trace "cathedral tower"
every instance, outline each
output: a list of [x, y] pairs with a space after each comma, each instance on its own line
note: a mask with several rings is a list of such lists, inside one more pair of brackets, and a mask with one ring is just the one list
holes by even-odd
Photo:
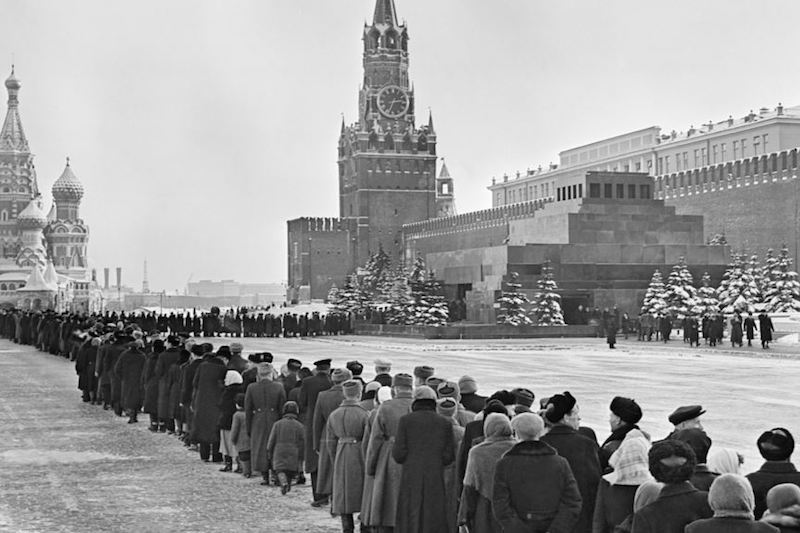
[[403, 248], [401, 228], [403, 224], [437, 217], [436, 164], [436, 136], [430, 115], [427, 124], [416, 127], [415, 92], [409, 78], [408, 28], [398, 22], [394, 0], [377, 0], [372, 23], [365, 25], [363, 32], [363, 83], [359, 93], [359, 116], [356, 122], [348, 126], [343, 121], [338, 149], [340, 217], [349, 220], [354, 234], [351, 253], [356, 266], [364, 264], [370, 255], [382, 246], [396, 264], [401, 261]]
[[74, 173], [68, 157], [62, 175], [52, 185], [52, 194], [55, 204], [55, 215], [48, 215], [48, 223], [45, 232], [50, 254], [56, 269], [61, 273], [66, 274], [77, 279], [85, 279], [87, 275], [87, 247], [89, 235], [89, 228], [80, 217], [79, 212], [80, 203], [84, 193], [83, 185]]

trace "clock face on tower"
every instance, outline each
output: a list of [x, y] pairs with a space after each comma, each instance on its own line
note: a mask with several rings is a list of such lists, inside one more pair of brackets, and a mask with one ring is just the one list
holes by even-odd
[[407, 93], [399, 86], [392, 85], [382, 88], [378, 94], [378, 106], [382, 114], [389, 118], [398, 118], [404, 115], [407, 111], [409, 107], [409, 98]]

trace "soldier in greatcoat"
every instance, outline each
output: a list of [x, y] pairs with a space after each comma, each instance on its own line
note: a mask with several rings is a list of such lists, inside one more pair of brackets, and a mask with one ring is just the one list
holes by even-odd
[[323, 504], [326, 500], [317, 493], [318, 454], [314, 448], [313, 435], [314, 412], [319, 393], [332, 387], [332, 383], [329, 375], [331, 359], [323, 359], [315, 362], [315, 370], [313, 375], [303, 379], [298, 396], [300, 413], [305, 427], [305, 450], [304, 461], [306, 471], [311, 474], [312, 484], [313, 503], [319, 502]]
[[274, 370], [271, 363], [259, 363], [257, 367], [258, 381], [247, 388], [245, 395], [245, 407], [246, 425], [251, 441], [251, 450], [252, 470], [261, 472], [263, 478], [262, 485], [269, 485], [269, 471], [267, 447], [271, 430], [276, 421], [280, 418], [286, 399], [285, 391], [282, 385], [273, 381], [273, 374]]
[[378, 527], [391, 528], [395, 526], [402, 468], [393, 457], [392, 452], [400, 418], [411, 412], [413, 381], [412, 375], [400, 373], [393, 377], [394, 398], [383, 403], [379, 407], [370, 431], [370, 439], [368, 444], [366, 464], [367, 474], [374, 477], [372, 507], [370, 511], [371, 523]]
[[332, 490], [332, 476], [333, 458], [330, 454], [327, 443], [327, 422], [331, 413], [339, 407], [344, 399], [342, 384], [352, 378], [352, 374], [348, 369], [336, 368], [331, 375], [333, 386], [329, 389], [320, 393], [317, 400], [314, 412], [313, 430], [314, 448], [318, 451], [319, 455], [317, 485], [317, 491], [323, 499], [329, 498]]
[[341, 385], [344, 397], [341, 405], [330, 414], [327, 424], [327, 440], [329, 455], [333, 457], [332, 486], [332, 513], [341, 517], [343, 532], [353, 533], [355, 529], [353, 514], [360, 512], [365, 473], [362, 443], [369, 414], [359, 403], [362, 391], [361, 381], [348, 380]]

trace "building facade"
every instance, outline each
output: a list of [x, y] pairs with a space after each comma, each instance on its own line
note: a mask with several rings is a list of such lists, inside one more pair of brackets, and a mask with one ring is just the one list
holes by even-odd
[[68, 159], [64, 171], [51, 187], [54, 201], [48, 215], [44, 212], [32, 153], [22, 125], [19, 109], [19, 92], [22, 84], [13, 71], [5, 83], [8, 94], [7, 111], [0, 135], [0, 256], [0, 304], [18, 306], [27, 309], [55, 309], [62, 311], [92, 312], [100, 309], [99, 288], [90, 273], [87, 257], [89, 229], [79, 214], [80, 203], [84, 193], [83, 186], [73, 172]]
[[333, 285], [342, 286], [347, 276], [381, 248], [396, 262], [403, 259], [402, 228], [404, 224], [454, 214], [453, 180], [445, 166], [437, 178], [437, 140], [432, 115], [428, 115], [426, 123], [418, 126], [414, 88], [409, 75], [409, 35], [407, 26], [398, 22], [394, 0], [376, 0], [372, 22], [363, 28], [363, 78], [360, 90], [357, 120], [348, 126], [343, 119], [338, 145], [339, 218], [304, 217], [288, 221], [288, 297], [290, 301], [325, 298]]
[[647, 172], [655, 177], [655, 196], [676, 207], [678, 213], [705, 215], [705, 240], [722, 233], [736, 251], [763, 254], [767, 248], [780, 248], [785, 242], [797, 262], [800, 239], [796, 154], [800, 143], [800, 106], [788, 107], [779, 104], [774, 109], [764, 107], [741, 116], [690, 127], [684, 132], [663, 133], [661, 128], [654, 126], [566, 150], [559, 154], [559, 163], [495, 180], [489, 187], [494, 207], [541, 199], [554, 198], [559, 187], [580, 180], [583, 173], [590, 170]]

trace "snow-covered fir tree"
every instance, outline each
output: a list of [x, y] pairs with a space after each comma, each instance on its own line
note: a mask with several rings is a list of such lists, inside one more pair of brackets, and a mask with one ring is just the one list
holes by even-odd
[[660, 270], [656, 269], [653, 274], [650, 282], [644, 297], [642, 306], [640, 310], [641, 314], [651, 314], [656, 315], [660, 313], [666, 313], [667, 307], [665, 288], [662, 275]]
[[326, 300], [329, 304], [333, 304], [338, 301], [338, 295], [339, 291], [335, 283], [333, 283], [327, 294]]
[[561, 298], [557, 292], [558, 288], [557, 284], [554, 278], [553, 271], [549, 258], [543, 263], [541, 275], [537, 282], [538, 290], [535, 296], [533, 308], [533, 312], [536, 321], [536, 325], [543, 326], [558, 326], [565, 325], [562, 309], [560, 304]]
[[529, 317], [527, 308], [530, 302], [525, 294], [521, 292], [522, 285], [518, 280], [519, 277], [517, 272], [510, 272], [508, 281], [504, 283], [504, 289], [496, 301], [500, 305], [497, 317], [497, 323], [499, 324], [516, 326], [533, 324], [533, 320]]
[[678, 263], [673, 266], [665, 286], [664, 295], [664, 299], [667, 305], [667, 311], [674, 317], [680, 319], [692, 315], [695, 304], [696, 290], [694, 286], [693, 277], [686, 264], [684, 257], [680, 257]]
[[405, 323], [409, 325], [425, 325], [440, 326], [446, 324], [449, 314], [449, 310], [445, 301], [440, 285], [431, 273], [426, 272], [424, 260], [421, 256], [417, 256], [408, 278], [411, 294], [410, 301], [407, 307]]
[[364, 275], [361, 280], [360, 285], [362, 291], [363, 299], [373, 306], [384, 304], [388, 298], [388, 294], [393, 281], [393, 276], [391, 266], [391, 259], [385, 252], [381, 244], [377, 253], [372, 254], [363, 268]]
[[768, 312], [800, 312], [800, 282], [798, 282], [798, 274], [792, 268], [792, 260], [789, 255], [789, 251], [785, 243], [777, 259], [777, 264], [779, 273], [777, 281], [775, 283], [777, 290], [767, 304]]
[[708, 245], [717, 245], [722, 246], [728, 244], [724, 233], [718, 233], [708, 240]]
[[712, 315], [719, 312], [719, 301], [717, 297], [717, 292], [712, 286], [712, 279], [706, 271], [701, 278], [701, 285], [697, 290], [693, 315], [698, 316], [702, 316], [707, 314]]
[[761, 269], [761, 284], [760, 288], [762, 299], [766, 311], [771, 312], [769, 302], [774, 299], [778, 291], [777, 286], [777, 282], [780, 277], [780, 270], [777, 259], [774, 254], [774, 250], [770, 247], [766, 253]]
[[749, 287], [744, 278], [744, 254], [734, 254], [732, 256], [731, 262], [723, 275], [722, 281], [717, 293], [720, 304], [720, 310], [724, 313], [729, 314], [735, 311], [745, 312], [752, 311], [754, 303], [748, 300], [749, 292], [748, 294]]
[[762, 274], [757, 255], [751, 255], [749, 259], [743, 266], [743, 273], [742, 277], [743, 287], [742, 295], [749, 305], [749, 310], [754, 310], [759, 307], [763, 300], [763, 295], [761, 289], [763, 282], [761, 278]]
[[366, 305], [360, 285], [356, 274], [352, 274], [347, 277], [343, 287], [337, 291], [336, 299], [331, 301], [332, 307], [332, 311], [345, 314], [350, 313], [361, 314], [365, 309]]
[[400, 268], [394, 274], [394, 278], [389, 291], [387, 303], [388, 307], [384, 314], [388, 324], [405, 324], [407, 317], [409, 304], [412, 300], [408, 273], [404, 268]]

